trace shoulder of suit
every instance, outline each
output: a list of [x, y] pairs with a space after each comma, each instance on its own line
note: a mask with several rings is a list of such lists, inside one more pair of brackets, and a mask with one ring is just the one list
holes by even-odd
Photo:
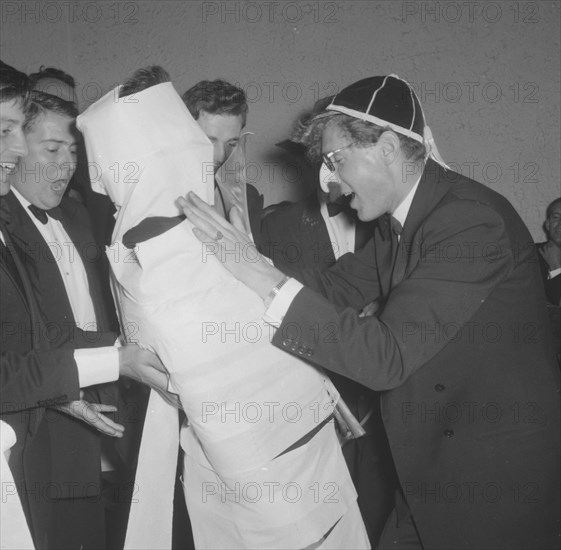
[[446, 203], [457, 201], [469, 201], [486, 206], [498, 212], [508, 213], [510, 211], [514, 210], [510, 202], [501, 194], [487, 186], [475, 180], [451, 170], [445, 170], [438, 166], [437, 179], [439, 184], [444, 184], [447, 188], [441, 202]]
[[61, 201], [59, 206], [64, 213], [69, 213], [75, 215], [83, 215], [88, 216], [87, 211], [84, 205], [78, 201], [68, 196], [64, 196]]

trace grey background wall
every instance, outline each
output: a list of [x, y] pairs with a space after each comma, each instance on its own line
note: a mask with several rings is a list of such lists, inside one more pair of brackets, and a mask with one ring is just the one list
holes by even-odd
[[137, 68], [151, 64], [162, 64], [170, 73], [180, 93], [201, 79], [222, 77], [240, 85], [246, 91], [250, 104], [248, 129], [256, 133], [249, 145], [250, 178], [265, 195], [266, 204], [301, 197], [305, 192], [295, 169], [281, 163], [274, 144], [286, 137], [295, 119], [319, 99], [362, 77], [393, 72], [408, 80], [417, 90], [442, 155], [458, 171], [478, 179], [505, 195], [516, 206], [536, 239], [543, 239], [542, 224], [546, 204], [560, 194], [560, 5], [559, 1], [460, 1], [422, 2], [341, 0], [337, 1], [119, 1], [2, 1], [0, 55], [4, 61], [30, 73], [43, 64], [62, 68], [78, 79], [80, 108], [85, 108]]

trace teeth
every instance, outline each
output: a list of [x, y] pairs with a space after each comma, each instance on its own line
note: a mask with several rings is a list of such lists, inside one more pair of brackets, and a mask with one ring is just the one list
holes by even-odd
[[0, 165], [0, 166], [2, 169], [10, 174], [14, 172], [15, 172], [16, 167], [16, 163], [5, 162], [1, 162]]

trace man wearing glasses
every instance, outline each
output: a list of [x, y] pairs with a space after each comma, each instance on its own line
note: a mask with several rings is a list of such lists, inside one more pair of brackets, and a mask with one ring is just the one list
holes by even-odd
[[[332, 268], [320, 274], [308, 270], [289, 277], [264, 261], [249, 261], [230, 252], [248, 240], [192, 194], [180, 201], [201, 242], [212, 243], [224, 266], [265, 300], [267, 321], [278, 327], [272, 343], [291, 354], [304, 354], [311, 362], [384, 393], [381, 400], [382, 415], [401, 487], [377, 548], [503, 549], [556, 548], [559, 534], [559, 417], [558, 370], [554, 360], [535, 249], [525, 225], [506, 199], [480, 184], [447, 169], [439, 155], [415, 93], [406, 82], [393, 75], [367, 78], [351, 85], [337, 95], [327, 109], [312, 120], [305, 140], [311, 154], [322, 159], [340, 193], [351, 195], [351, 204], [363, 221], [379, 218], [379, 229], [361, 252], [343, 256]], [[366, 303], [376, 299], [381, 306], [370, 318], [358, 314]]]

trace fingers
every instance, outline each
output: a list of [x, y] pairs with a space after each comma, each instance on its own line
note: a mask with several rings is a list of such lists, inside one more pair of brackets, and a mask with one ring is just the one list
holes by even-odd
[[178, 204], [183, 210], [188, 219], [193, 223], [198, 231], [194, 231], [197, 238], [203, 242], [212, 242], [216, 241], [216, 237], [219, 233], [224, 237], [236, 241], [237, 239], [231, 237], [236, 234], [236, 229], [226, 220], [210, 206], [199, 198], [195, 193], [189, 192], [186, 199], [180, 197], [177, 201]]
[[230, 208], [229, 217], [230, 221], [233, 226], [239, 231], [245, 233], [249, 232], [245, 225], [243, 215], [239, 208], [235, 207]]
[[114, 412], [118, 409], [114, 406], [95, 403], [91, 404], [83, 400], [81, 401], [74, 401], [56, 408], [86, 423], [101, 432], [113, 437], [122, 438], [125, 428], [121, 425], [102, 414], [100, 411], [109, 412]]
[[192, 191], [187, 194], [185, 198], [179, 197], [177, 201], [180, 207], [184, 209], [186, 215], [188, 215], [185, 210], [187, 209], [191, 212], [199, 212], [198, 216], [199, 218], [203, 217], [215, 224], [219, 226], [226, 220], [213, 208]]
[[156, 354], [148, 350], [144, 350], [141, 352], [142, 356], [142, 362], [149, 367], [151, 367], [163, 373], [167, 374], [167, 370], [161, 361]]
[[90, 406], [99, 412], [117, 412], [117, 407], [112, 405], [108, 405], [99, 403], [92, 403], [94, 404], [90, 404]]
[[214, 236], [219, 232], [219, 227], [201, 216], [198, 211], [186, 202], [184, 206], [182, 206], [184, 213], [191, 223], [195, 226], [193, 231], [196, 237], [202, 242], [210, 242], [214, 241]]
[[122, 437], [125, 429], [123, 425], [119, 424], [100, 412], [116, 412], [117, 408], [113, 406], [101, 404], [90, 404], [85, 407], [83, 418], [86, 422], [99, 431], [113, 437]]
[[123, 437], [125, 428], [104, 415], [98, 414], [97, 418], [92, 425], [99, 431], [108, 435], [119, 438]]

